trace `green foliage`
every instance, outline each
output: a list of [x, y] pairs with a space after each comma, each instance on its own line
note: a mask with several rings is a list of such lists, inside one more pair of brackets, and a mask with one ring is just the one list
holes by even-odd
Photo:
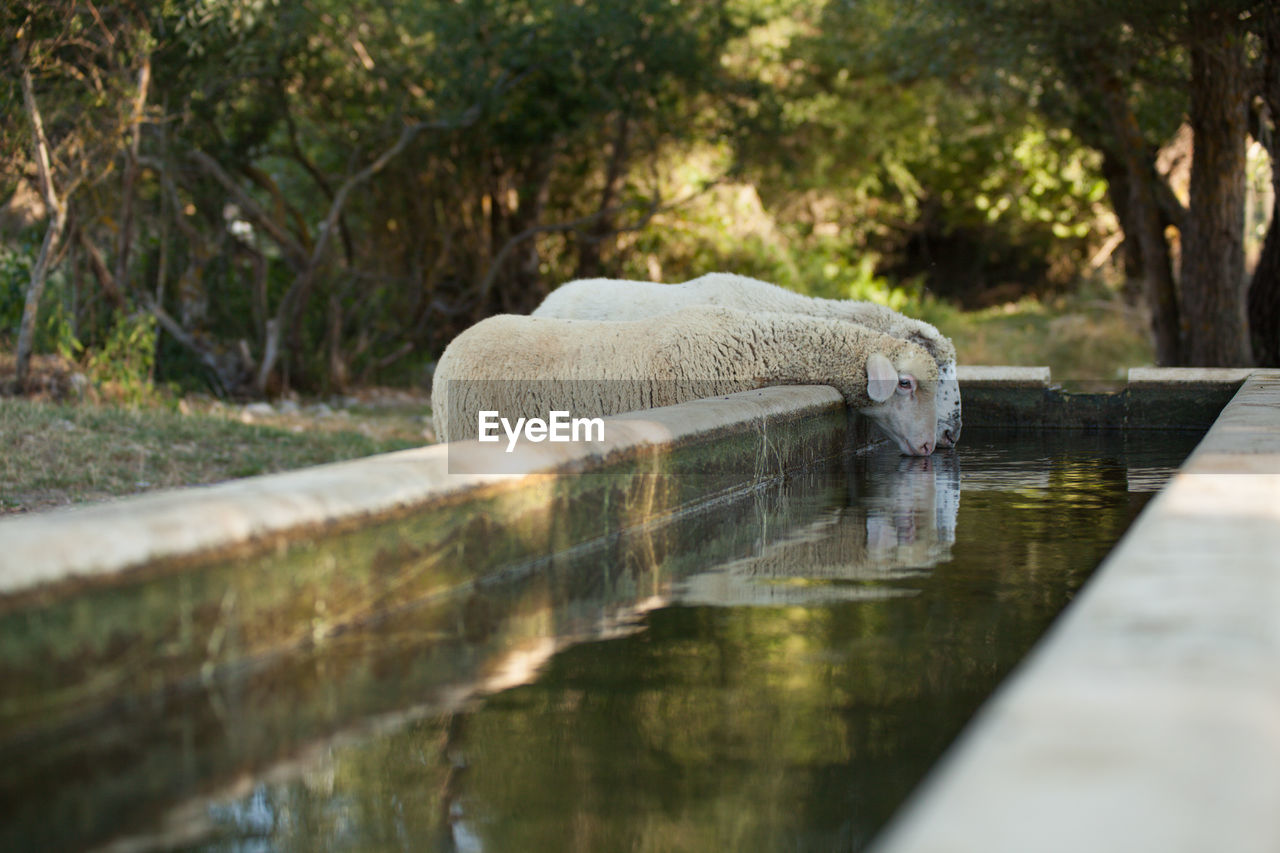
[[1040, 299], [1027, 297], [974, 311], [963, 311], [944, 301], [926, 298], [909, 304], [904, 310], [933, 324], [954, 340], [961, 364], [1006, 364], [1050, 367], [1055, 380], [1123, 380], [1129, 367], [1154, 366], [1155, 354], [1143, 314], [1123, 302], [1111, 288], [1096, 280], [1085, 280], [1077, 292]]
[[154, 399], [156, 392], [152, 382], [156, 347], [156, 319], [149, 315], [117, 315], [111, 330], [101, 347], [88, 352], [84, 362], [87, 375], [96, 386], [110, 391], [111, 396], [130, 406], [136, 406]]
[[18, 328], [22, 316], [27, 284], [38, 248], [38, 244], [23, 242], [16, 245], [0, 245], [0, 338], [10, 338], [16, 341]]
[[73, 319], [61, 301], [52, 304], [46, 313], [45, 331], [49, 347], [61, 357], [72, 362], [78, 360], [84, 351], [84, 346], [75, 333]]
[[[40, 249], [40, 238], [29, 230], [8, 246], [0, 246], [0, 323], [0, 342], [15, 342], [33, 266]], [[50, 277], [42, 297], [39, 315], [41, 319], [36, 328], [36, 349], [42, 351], [52, 351], [72, 360], [78, 357], [82, 349], [76, 330], [77, 319], [72, 308], [67, 279], [61, 270], [56, 270]]]
[[[805, 220], [814, 233], [833, 234], [859, 268], [905, 280], [918, 280], [933, 291], [959, 299], [1011, 277], [1020, 288], [1037, 290], [1051, 274], [1061, 287], [1113, 226], [1101, 201], [1105, 192], [1098, 155], [1067, 129], [1047, 122], [1020, 88], [974, 73], [972, 53], [963, 55], [942, 36], [949, 28], [946, 3], [916, 4], [904, 13], [899, 3], [817, 4], [812, 25], [794, 27], [769, 75], [787, 96], [781, 137], [746, 147], [751, 172], [768, 206], [786, 211], [802, 238]], [[819, 246], [801, 241], [796, 251], [829, 254], [830, 236]]]
[[[28, 13], [38, 25], [27, 31], [62, 182], [79, 180], [72, 220], [94, 245], [132, 311], [142, 290], [155, 294], [188, 335], [181, 346], [161, 335], [159, 374], [193, 387], [217, 362], [242, 358], [231, 379], [254, 375], [271, 320], [284, 326], [278, 384], [327, 389], [334, 364], [350, 377], [416, 374], [463, 327], [492, 312], [529, 310], [550, 287], [581, 274], [682, 280], [719, 268], [757, 276], [815, 295], [867, 298], [918, 311], [940, 298], [980, 302], [996, 287], [1015, 295], [1064, 288], [1114, 225], [1105, 205], [1095, 106], [1075, 86], [1095, 20], [1096, 48], [1145, 81], [1137, 106], [1156, 143], [1185, 98], [1175, 85], [1186, 64], [1180, 50], [1151, 47], [1173, 18], [1172, 4], [1152, 0], [1115, 12], [1092, 0], [1021, 8], [1010, 0], [933, 0], [905, 5], [884, 0], [727, 0], [717, 3], [472, 0], [433, 4], [399, 0], [174, 0], [106, 10], [100, 27], [81, 4], [23, 2], [0, 17], [11, 36]], [[126, 358], [128, 336], [105, 317], [101, 280], [79, 246], [71, 246], [78, 292], [51, 278], [45, 346], [73, 336], [133, 377], [152, 370]], [[0, 184], [8, 188], [27, 167], [30, 139], [12, 74], [0, 84]], [[131, 255], [118, 271], [138, 71], [151, 66], [131, 213]], [[0, 249], [0, 322], [15, 327], [33, 245]], [[346, 182], [376, 162], [380, 172], [348, 188], [334, 234], [322, 234], [322, 222]], [[380, 161], [406, 129], [428, 124], [388, 162]], [[1133, 28], [1142, 9], [1154, 16], [1147, 30]], [[220, 172], [198, 165], [192, 152], [207, 155]], [[323, 238], [327, 247], [313, 270], [310, 256]]]

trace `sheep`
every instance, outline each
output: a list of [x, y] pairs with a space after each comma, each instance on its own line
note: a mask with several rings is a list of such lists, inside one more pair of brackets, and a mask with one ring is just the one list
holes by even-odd
[[534, 312], [533, 316], [596, 320], [638, 320], [700, 303], [744, 310], [795, 314], [851, 321], [872, 329], [919, 344], [935, 358], [939, 372], [937, 447], [953, 447], [959, 438], [962, 424], [960, 395], [956, 375], [956, 351], [951, 341], [932, 325], [871, 302], [812, 298], [757, 279], [729, 273], [710, 273], [680, 285], [605, 279], [583, 279], [565, 283], [548, 295]]
[[776, 313], [755, 313], [701, 304], [659, 317], [633, 321], [597, 321], [499, 314], [482, 321], [453, 339], [437, 363], [431, 394], [436, 433], [443, 442], [478, 437], [480, 411], [494, 411], [512, 423], [517, 417], [547, 417], [552, 410], [568, 411], [576, 418], [599, 417], [778, 384], [829, 384], [838, 390], [849, 405], [879, 425], [905, 454], [927, 456], [934, 450], [938, 375], [934, 360], [918, 345], [856, 325], [825, 318]]
[[954, 456], [904, 457], [876, 452], [855, 458], [847, 469], [849, 496], [848, 504], [807, 523], [787, 527], [747, 556], [703, 567], [674, 584], [672, 599], [681, 605], [754, 606], [802, 605], [841, 601], [858, 601], [912, 593], [896, 584], [951, 559], [959, 504], [959, 473]]

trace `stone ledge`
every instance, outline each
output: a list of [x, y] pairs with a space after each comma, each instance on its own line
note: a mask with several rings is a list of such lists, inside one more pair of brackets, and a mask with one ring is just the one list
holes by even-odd
[[1128, 384], [1159, 383], [1229, 384], [1240, 385], [1256, 370], [1251, 368], [1171, 368], [1140, 367], [1128, 369]]
[[963, 387], [987, 386], [1033, 388], [1047, 388], [1050, 383], [1050, 368], [1046, 366], [1038, 367], [968, 365], [958, 365], [957, 370], [957, 379]]
[[1127, 383], [1122, 389], [1103, 391], [1069, 391], [1052, 382], [1049, 367], [961, 366], [957, 372], [964, 403], [964, 423], [969, 426], [1032, 428], [1072, 428], [1207, 429], [1249, 375], [1267, 376], [1265, 371], [1229, 368], [1130, 368]]

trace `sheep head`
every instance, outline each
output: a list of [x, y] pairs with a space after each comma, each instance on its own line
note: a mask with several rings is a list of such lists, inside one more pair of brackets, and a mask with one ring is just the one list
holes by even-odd
[[904, 337], [909, 341], [926, 349], [933, 357], [938, 367], [939, 379], [936, 402], [938, 413], [936, 448], [953, 448], [958, 441], [962, 426], [961, 399], [957, 378], [957, 354], [953, 342], [944, 336], [933, 326], [922, 321], [912, 321], [917, 329]]
[[961, 402], [955, 358], [938, 363], [939, 371], [939, 383], [937, 395], [937, 406], [939, 418], [937, 426], [937, 447], [944, 448], [954, 447], [958, 441], [962, 427]]
[[862, 413], [870, 418], [893, 439], [905, 455], [928, 456], [936, 448], [938, 376], [937, 364], [919, 347], [898, 350], [895, 360], [882, 352], [872, 352], [867, 358], [865, 368], [867, 396], [872, 404], [859, 408]]

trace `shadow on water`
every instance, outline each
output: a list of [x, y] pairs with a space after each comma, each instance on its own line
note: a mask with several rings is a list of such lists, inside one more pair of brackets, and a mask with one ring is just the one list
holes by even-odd
[[1040, 635], [1199, 436], [1182, 434], [1056, 433], [1010, 435], [971, 430], [956, 453], [915, 460], [884, 451], [847, 459], [843, 469], [798, 475], [679, 521], [652, 525], [428, 598], [400, 603], [322, 642], [204, 672], [180, 685], [130, 694], [58, 725], [0, 738], [0, 845], [7, 849], [78, 848], [116, 838], [119, 848], [547, 850], [853, 850], [863, 848], [995, 686]]

